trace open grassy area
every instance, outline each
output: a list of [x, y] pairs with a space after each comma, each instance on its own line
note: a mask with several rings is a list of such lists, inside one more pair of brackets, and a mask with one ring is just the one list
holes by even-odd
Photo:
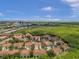
[[[34, 35], [35, 34], [39, 34], [40, 35], [48, 33], [49, 34], [55, 34], [61, 37], [61, 39], [62, 37], [64, 41], [68, 42], [68, 44], [69, 44], [71, 48], [69, 52], [65, 52], [59, 55], [60, 56], [53, 57], [49, 57], [43, 56], [39, 58], [34, 58], [37, 59], [51, 59], [49, 58], [54, 59], [79, 59], [79, 26], [77, 25], [75, 26], [58, 26], [54, 27], [56, 26], [52, 27], [54, 26], [50, 27], [44, 27], [30, 28], [21, 30], [14, 32], [17, 33], [23, 33], [24, 34], [28, 32]], [[32, 59], [34, 59], [33, 57]]]

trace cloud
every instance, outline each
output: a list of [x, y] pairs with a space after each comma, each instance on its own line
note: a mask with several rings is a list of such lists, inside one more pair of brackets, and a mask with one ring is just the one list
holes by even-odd
[[55, 18], [54, 21], [60, 21], [62, 19], [59, 19]]
[[3, 16], [4, 15], [1, 11], [0, 14], [0, 16]]
[[40, 9], [43, 11], [52, 11], [53, 9], [53, 7], [51, 6], [46, 6]]
[[44, 15], [46, 16], [34, 16], [30, 18], [28, 18], [30, 22], [31, 21], [49, 21], [47, 22], [52, 21], [60, 21], [62, 19], [54, 18], [53, 16], [49, 15]]
[[78, 17], [79, 15], [79, 0], [61, 0], [66, 3], [71, 7], [72, 13], [72, 17]]
[[52, 18], [52, 16], [50, 15], [46, 15], [47, 18]]
[[71, 3], [75, 3], [79, 2], [79, 0], [63, 0], [61, 1], [67, 2], [73, 4]]
[[8, 10], [5, 12], [17, 14], [21, 14], [24, 15], [24, 13], [20, 11], [14, 10]]

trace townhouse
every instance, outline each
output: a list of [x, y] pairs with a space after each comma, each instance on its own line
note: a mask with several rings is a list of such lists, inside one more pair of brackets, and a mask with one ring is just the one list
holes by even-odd
[[[14, 41], [14, 43], [8, 42], [8, 41], [2, 44], [0, 44], [0, 48], [1, 48], [0, 52], [0, 56], [9, 55], [13, 55], [18, 53], [21, 57], [30, 57], [32, 54], [35, 58], [36, 57], [49, 53], [47, 52], [50, 51], [51, 49], [51, 51], [54, 55], [58, 55], [65, 51], [67, 51], [69, 48], [68, 44], [64, 42], [61, 38], [56, 36], [57, 35], [51, 35], [45, 34], [47, 35], [40, 35], [42, 36], [38, 35], [32, 35], [29, 33], [28, 33], [24, 35], [22, 34], [15, 34], [11, 35], [12, 40], [14, 40]], [[1, 38], [7, 40], [5, 39], [10, 38], [10, 35], [5, 35], [1, 34], [3, 35], [0, 34], [0, 36]], [[15, 41], [16, 40], [18, 40], [18, 42]], [[20, 41], [21, 40], [23, 41]]]

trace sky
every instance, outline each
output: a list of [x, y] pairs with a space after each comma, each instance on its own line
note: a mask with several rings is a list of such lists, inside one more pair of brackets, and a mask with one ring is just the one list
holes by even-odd
[[79, 0], [0, 0], [0, 21], [5, 20], [10, 20], [10, 21], [14, 20], [18, 20], [33, 21], [79, 21]]

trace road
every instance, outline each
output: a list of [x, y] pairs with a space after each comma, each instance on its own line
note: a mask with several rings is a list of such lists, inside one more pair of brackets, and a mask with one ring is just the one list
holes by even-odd
[[[4, 30], [3, 34], [4, 33], [8, 33], [7, 34], [14, 32], [18, 30], [20, 30], [24, 28], [28, 28], [26, 27], [20, 27], [22, 28], [17, 28]], [[12, 39], [9, 38], [7, 39], [6, 39], [0, 42], [0, 44], [2, 44]]]
[[0, 33], [7, 33], [8, 34], [14, 32], [18, 30], [20, 30], [24, 28], [28, 28], [26, 27], [22, 27], [18, 28], [13, 28], [4, 30]]

